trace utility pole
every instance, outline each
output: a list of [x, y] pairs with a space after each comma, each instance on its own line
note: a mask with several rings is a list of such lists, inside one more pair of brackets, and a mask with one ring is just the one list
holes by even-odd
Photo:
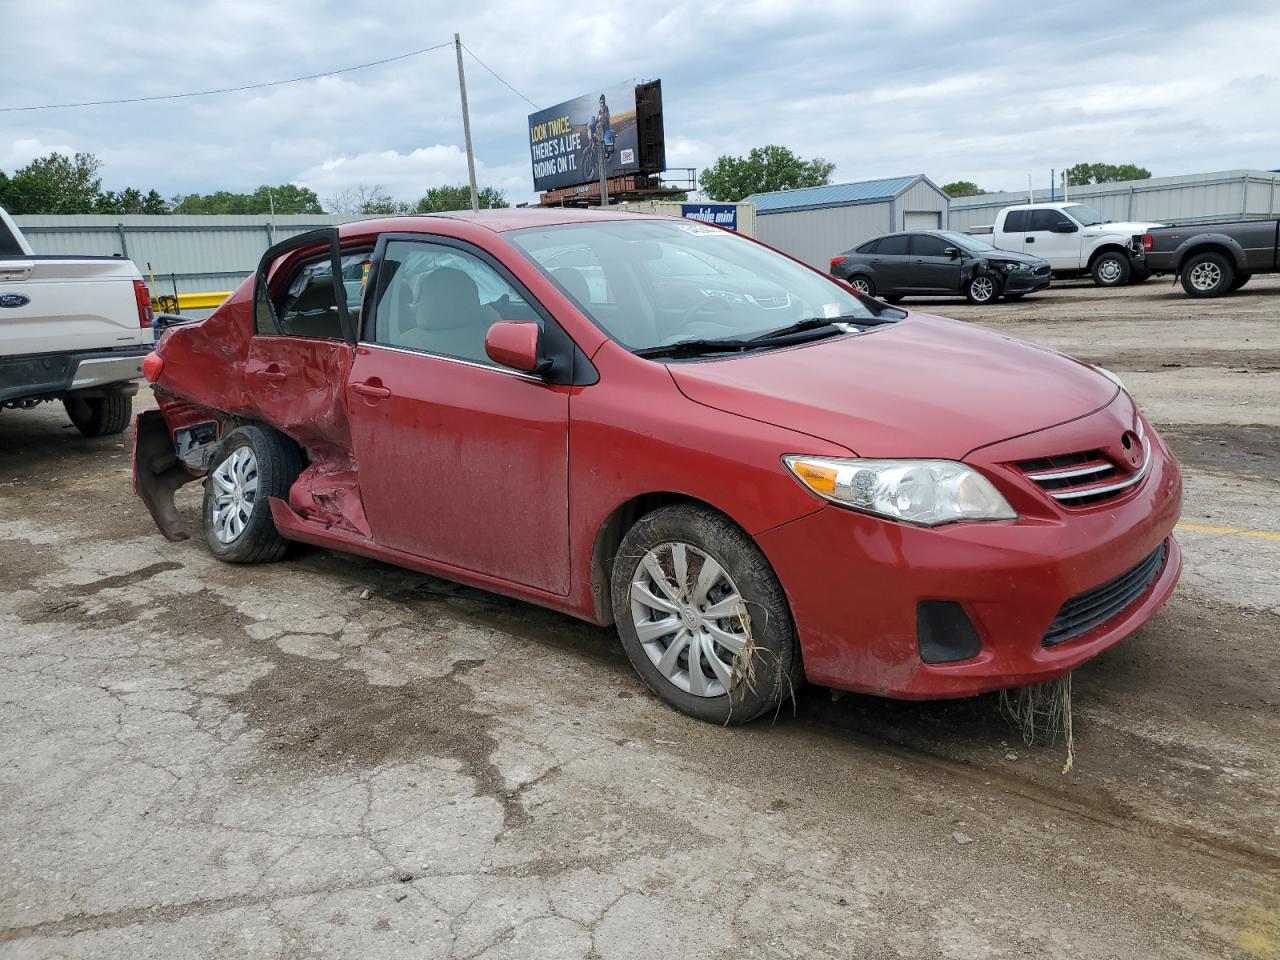
[[477, 188], [474, 157], [469, 120], [469, 114], [461, 43], [459, 34], [455, 32], [454, 36], [462, 111], [465, 144], [467, 156], [470, 190], [471, 208], [473, 212], [479, 210], [479, 200]]
[[603, 142], [603, 133], [599, 133], [597, 138], [596, 147], [600, 183], [601, 205], [602, 208], [607, 207], [609, 203], [608, 192], [608, 180]]

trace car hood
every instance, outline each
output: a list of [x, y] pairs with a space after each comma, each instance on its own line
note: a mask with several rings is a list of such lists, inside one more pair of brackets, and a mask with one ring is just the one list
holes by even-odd
[[1151, 229], [1162, 226], [1162, 224], [1151, 222], [1109, 222], [1111, 223], [1098, 224], [1083, 228], [1083, 233], [1088, 236], [1096, 236], [1110, 234], [1121, 234], [1127, 237], [1136, 234], [1142, 234]]
[[1106, 407], [1119, 391], [1116, 385], [1086, 365], [1044, 348], [959, 322], [912, 312], [907, 319], [857, 335], [832, 338], [797, 347], [714, 361], [668, 364], [680, 392], [694, 402], [839, 444], [864, 457], [906, 457], [960, 459], [977, 447], [1048, 428]]
[[966, 251], [967, 259], [984, 259], [990, 262], [1002, 263], [1007, 262], [1021, 263], [1036, 266], [1049, 263], [1044, 258], [1019, 252], [998, 249], [979, 253]]

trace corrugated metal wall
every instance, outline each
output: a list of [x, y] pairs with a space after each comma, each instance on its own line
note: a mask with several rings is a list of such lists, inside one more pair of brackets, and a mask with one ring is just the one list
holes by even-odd
[[97, 215], [43, 216], [30, 215], [13, 217], [37, 254], [127, 255], [145, 275], [154, 274], [154, 294], [172, 294], [175, 280], [178, 293], [231, 291], [255, 268], [263, 252], [273, 243], [312, 229], [346, 222], [355, 218], [335, 215], [279, 215], [273, 218], [259, 215]]
[[[948, 212], [949, 198], [934, 188], [924, 180], [920, 180], [897, 197], [895, 203], [895, 221], [894, 230], [906, 229], [905, 216], [906, 212], [936, 212], [940, 214], [939, 222], [942, 229], [947, 229], [949, 221]], [[874, 233], [851, 241], [848, 247], [872, 237]]]
[[817, 268], [827, 270], [831, 257], [869, 238], [896, 229], [895, 222], [902, 222], [890, 201], [807, 210], [800, 210], [769, 214], [756, 213], [756, 234], [757, 238]]
[[[1171, 177], [1069, 188], [1069, 199], [1093, 206], [1109, 219], [1185, 223], [1241, 218], [1260, 218], [1280, 216], [1280, 174], [1260, 171], [1236, 170], [1224, 172]], [[992, 224], [999, 209], [1005, 206], [1027, 202], [1026, 191], [993, 194], [951, 200], [950, 215], [952, 229], [963, 230], [975, 226]], [[1033, 192], [1036, 203], [1050, 200], [1050, 190], [1042, 189]]]

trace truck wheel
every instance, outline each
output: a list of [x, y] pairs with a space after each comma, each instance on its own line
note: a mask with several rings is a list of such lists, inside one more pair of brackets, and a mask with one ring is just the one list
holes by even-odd
[[214, 556], [226, 562], [239, 563], [271, 562], [282, 558], [288, 545], [275, 528], [268, 501], [272, 497], [287, 499], [290, 488], [302, 470], [302, 454], [295, 443], [275, 432], [251, 424], [230, 431], [220, 445], [206, 479], [203, 507], [203, 523], [206, 542]]
[[867, 296], [874, 297], [876, 293], [874, 282], [868, 277], [861, 275], [852, 275], [847, 281], [855, 290]]
[[97, 437], [121, 433], [129, 426], [132, 416], [132, 397], [120, 394], [103, 397], [71, 397], [63, 400], [64, 407], [70, 420], [80, 433], [87, 437]]
[[1181, 271], [1181, 281], [1185, 291], [1190, 296], [1196, 298], [1205, 298], [1223, 295], [1232, 290], [1236, 275], [1233, 265], [1221, 254], [1214, 252], [1204, 252], [1192, 256], [1183, 265]]
[[1111, 251], [1102, 254], [1096, 258], [1090, 268], [1090, 272], [1095, 284], [1100, 287], [1112, 287], [1125, 284], [1129, 279], [1131, 270], [1128, 258], [1122, 253]]
[[990, 273], [976, 275], [971, 278], [965, 286], [965, 296], [969, 303], [980, 305], [992, 303], [1000, 297], [1000, 285], [998, 279]]
[[1237, 290], [1247, 284], [1252, 277], [1252, 272], [1238, 272], [1231, 286], [1231, 290]]
[[659, 508], [640, 519], [622, 539], [611, 576], [611, 596], [615, 619], [625, 652], [644, 682], [666, 703], [696, 718], [724, 725], [746, 723], [775, 708], [793, 694], [802, 677], [798, 642], [783, 590], [769, 563], [751, 538], [719, 513], [701, 506], [680, 504]]

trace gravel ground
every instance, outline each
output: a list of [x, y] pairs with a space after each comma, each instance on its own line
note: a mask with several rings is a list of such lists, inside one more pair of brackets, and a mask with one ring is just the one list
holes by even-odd
[[[611, 633], [544, 611], [362, 559], [308, 550], [274, 566], [234, 567], [214, 562], [201, 541], [164, 542], [129, 489], [129, 457], [121, 439], [82, 440], [55, 408], [0, 416], [0, 941], [0, 957], [436, 957], [1171, 958], [1280, 956], [1280, 526], [1280, 445], [1280, 279], [1258, 278], [1235, 297], [1197, 303], [1160, 281], [1114, 291], [1065, 284], [1017, 303], [979, 309], [960, 302], [907, 302], [1051, 345], [1118, 371], [1183, 459], [1187, 483], [1184, 580], [1175, 598], [1144, 630], [1075, 674], [1075, 766], [1064, 775], [1062, 745], [1028, 747], [1000, 720], [995, 697], [930, 705], [808, 691], [774, 722], [729, 731], [688, 720], [653, 700], [630, 669]], [[187, 487], [179, 503], [194, 513], [199, 489]]]

